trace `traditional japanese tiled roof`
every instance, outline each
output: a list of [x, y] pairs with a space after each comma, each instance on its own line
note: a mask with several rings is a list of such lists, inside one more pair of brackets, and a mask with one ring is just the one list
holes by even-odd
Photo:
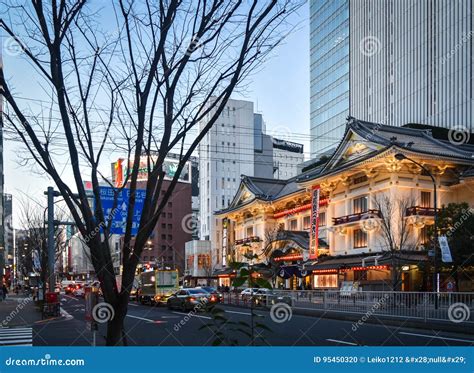
[[393, 254], [387, 251], [386, 252], [370, 253], [354, 255], [328, 256], [323, 257], [319, 260], [314, 262], [307, 262], [304, 266], [305, 269], [310, 270], [333, 269], [349, 268], [355, 266], [362, 266], [363, 263], [365, 266], [382, 265], [391, 265], [395, 259], [398, 264], [418, 264], [429, 260], [428, 256], [424, 253], [420, 252], [410, 252], [406, 251]]
[[[455, 144], [458, 139], [453, 131], [420, 125], [415, 128], [410, 125], [399, 127], [385, 125], [356, 119], [349, 117], [345, 132], [342, 140], [330, 158], [325, 164], [308, 170], [297, 177], [297, 182], [302, 182], [306, 181], [345, 169], [364, 161], [395, 147], [400, 150], [404, 150], [423, 155], [436, 156], [470, 162], [474, 163], [474, 145], [468, 142], [460, 144]], [[349, 161], [338, 164], [337, 162], [340, 158], [352, 135], [357, 135], [366, 144], [370, 144], [374, 146], [374, 150]], [[463, 136], [468, 139], [474, 135], [461, 133], [459, 136]], [[432, 134], [436, 130], [436, 137]]]
[[462, 179], [463, 178], [467, 178], [474, 177], [474, 167], [472, 167], [468, 169], [461, 174]]
[[217, 211], [215, 214], [221, 214], [233, 211], [249, 204], [255, 200], [266, 201], [272, 201], [297, 192], [302, 189], [296, 182], [296, 177], [286, 180], [273, 179], [257, 177], [254, 177], [242, 175], [239, 190], [240, 191], [245, 188], [252, 193], [255, 197], [249, 200], [244, 203], [238, 204], [236, 200], [239, 195], [238, 191], [234, 199], [228, 208]]

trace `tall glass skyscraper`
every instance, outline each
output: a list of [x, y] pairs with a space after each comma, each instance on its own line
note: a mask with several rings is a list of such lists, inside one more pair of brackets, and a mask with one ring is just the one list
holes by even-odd
[[343, 134], [347, 115], [363, 120], [397, 126], [402, 126], [409, 123], [418, 123], [441, 127], [468, 134], [474, 131], [474, 67], [472, 63], [474, 47], [474, 2], [464, 0], [349, 0], [310, 0], [311, 118], [311, 154], [314, 159], [338, 144]]
[[342, 136], [345, 126], [345, 120], [349, 112], [349, 0], [310, 0], [310, 58], [311, 90], [310, 94], [311, 100], [310, 106], [311, 110], [311, 158], [317, 157], [334, 146]]

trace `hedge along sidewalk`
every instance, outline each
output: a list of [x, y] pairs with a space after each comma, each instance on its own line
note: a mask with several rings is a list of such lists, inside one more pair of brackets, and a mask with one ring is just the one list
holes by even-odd
[[30, 326], [35, 322], [41, 319], [41, 313], [40, 311], [31, 297], [26, 297], [21, 295], [9, 294], [6, 299], [0, 302], [0, 328], [24, 326]]

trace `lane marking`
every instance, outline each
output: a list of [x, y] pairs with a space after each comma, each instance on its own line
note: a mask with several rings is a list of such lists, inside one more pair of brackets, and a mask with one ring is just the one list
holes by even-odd
[[184, 315], [192, 317], [202, 318], [207, 319], [212, 319], [211, 317], [199, 315], [189, 313], [177, 312], [173, 311], [172, 313], [177, 314]]
[[2, 338], [14, 335], [21, 336], [28, 335], [32, 335], [32, 331], [28, 332], [26, 331], [24, 332], [14, 332], [0, 333], [0, 337]]
[[68, 295], [65, 294], [64, 296], [75, 301], [79, 301], [80, 300], [72, 296]]
[[132, 315], [127, 315], [127, 317], [130, 317], [136, 319], [157, 324], [167, 323], [167, 321], [157, 320], [148, 319]]
[[155, 320], [151, 320], [151, 319], [144, 318], [132, 315], [128, 315], [127, 313], [127, 317], [138, 319], [144, 321], [151, 322], [155, 322]]
[[15, 328], [17, 327], [14, 327], [10, 328], [0, 328], [0, 333], [4, 332], [8, 332], [19, 331], [17, 332], [26, 331], [30, 331], [32, 330], [31, 327], [21, 327]]
[[131, 303], [129, 303], [130, 306], [139, 307], [139, 305]]
[[0, 341], [0, 346], [15, 345], [17, 345], [27, 343], [32, 343], [32, 339], [16, 339], [18, 340], [7, 341], [4, 343]]
[[399, 334], [415, 336], [427, 338], [438, 339], [456, 341], [463, 342], [474, 343], [474, 340], [470, 340], [454, 338], [438, 336], [428, 335], [414, 333], [404, 332], [399, 332]]
[[350, 345], [357, 346], [357, 344], [355, 343], [343, 341], [332, 339], [326, 339], [326, 341], [328, 341], [337, 343]]
[[1, 339], [0, 343], [5, 340], [7, 341], [5, 342], [12, 342], [9, 340], [25, 339], [29, 337], [31, 341], [32, 339], [32, 335], [13, 335], [9, 336], [2, 336], [2, 340]]
[[[251, 313], [242, 312], [236, 311], [232, 311], [224, 310], [224, 312], [228, 313], [239, 314], [244, 315], [251, 316]], [[255, 313], [254, 316], [261, 317], [265, 317], [265, 315], [261, 314], [259, 314]]]

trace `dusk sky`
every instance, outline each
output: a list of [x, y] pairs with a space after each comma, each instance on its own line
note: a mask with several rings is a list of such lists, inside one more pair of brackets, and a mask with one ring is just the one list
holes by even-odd
[[[263, 114], [268, 134], [301, 143], [305, 145], [305, 157], [309, 158], [309, 11], [308, 6], [304, 6], [290, 21], [296, 26], [293, 31], [286, 37], [285, 42], [274, 51], [272, 57], [254, 74], [249, 78], [247, 91], [242, 94], [235, 94], [234, 98], [250, 100], [254, 102], [255, 111]], [[4, 144], [5, 192], [13, 195], [16, 201], [30, 197], [40, 200], [45, 199], [43, 192], [50, 183], [47, 176], [31, 173], [32, 165], [20, 166], [19, 161], [22, 154], [19, 149], [21, 143], [5, 139]], [[42, 92], [37, 78], [32, 67], [19, 55], [3, 54], [3, 60], [6, 76], [15, 77], [15, 84], [14, 89], [19, 96], [26, 99], [42, 100], [44, 118], [48, 117], [47, 92]], [[69, 168], [63, 172], [63, 176], [68, 182], [73, 182], [72, 176], [68, 174]], [[18, 209], [13, 208], [16, 212], [14, 224], [18, 227]], [[110, 161], [114, 161], [120, 154], [110, 155]], [[7, 39], [2, 35], [2, 43]], [[105, 156], [103, 163], [107, 163]]]

